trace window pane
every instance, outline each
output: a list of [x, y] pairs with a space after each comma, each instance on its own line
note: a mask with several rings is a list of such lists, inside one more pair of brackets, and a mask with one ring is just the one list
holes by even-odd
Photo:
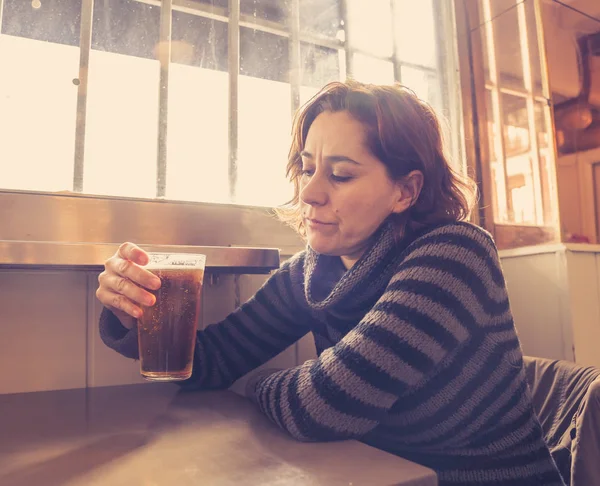
[[289, 53], [288, 40], [283, 37], [264, 32], [242, 27], [240, 30], [240, 74], [253, 77], [286, 82], [289, 80]]
[[521, 154], [530, 150], [530, 144], [527, 109], [527, 102], [525, 98], [515, 96], [507, 94], [501, 94], [501, 99], [503, 114], [505, 153], [506, 157], [509, 157]]
[[328, 48], [305, 43], [301, 43], [301, 70], [300, 103], [303, 104], [311, 98], [321, 88], [331, 81], [340, 81], [340, 59], [344, 57], [344, 52]]
[[553, 224], [554, 215], [558, 214], [557, 208], [556, 185], [554, 173], [554, 154], [550, 130], [550, 109], [545, 103], [535, 103], [535, 117], [536, 131], [538, 135], [538, 139], [541, 186], [544, 211], [543, 219], [546, 224]]
[[436, 67], [436, 45], [434, 16], [432, 0], [421, 0], [417, 2], [413, 0], [395, 0], [394, 27], [398, 58], [402, 61], [429, 67]]
[[71, 190], [73, 175], [77, 89], [73, 81], [79, 74], [79, 51], [80, 1], [43, 0], [39, 5], [20, 0], [4, 0], [2, 32], [0, 39], [0, 130], [3, 139], [0, 145], [0, 188], [48, 191]]
[[430, 72], [406, 66], [401, 66], [401, 83], [414, 91], [418, 97], [430, 104], [438, 114], [442, 114], [442, 103], [441, 88], [439, 80], [437, 76]]
[[494, 31], [495, 53], [497, 64], [499, 86], [519, 88], [524, 88], [524, 83], [523, 62], [521, 52], [521, 47], [518, 17], [518, 12], [515, 0], [490, 0], [493, 29]]
[[503, 131], [506, 163], [506, 170], [507, 188], [509, 209], [508, 222], [520, 224], [536, 224], [536, 216], [541, 209], [536, 206], [534, 179], [532, 168], [532, 156], [537, 155], [531, 153], [531, 149], [526, 98], [501, 93]]
[[289, 84], [244, 76], [239, 77], [239, 109], [238, 174], [235, 203], [265, 206], [280, 205], [290, 199], [293, 191], [285, 176], [287, 157], [291, 141], [291, 92]]
[[354, 79], [365, 83], [382, 84], [393, 84], [394, 80], [394, 68], [392, 62], [385, 61], [361, 54], [357, 53], [353, 55], [353, 71], [352, 75]]
[[291, 187], [284, 178], [290, 141], [291, 121], [291, 89], [288, 83], [289, 64], [288, 40], [275, 35], [242, 28], [240, 41], [241, 45], [241, 74], [239, 78], [238, 113], [238, 149], [237, 182], [235, 193], [235, 203], [270, 206], [282, 204], [291, 198]]
[[254, 18], [282, 24], [286, 24], [288, 23], [291, 0], [240, 0], [240, 10], [241, 14], [250, 16]]
[[19, 37], [74, 46], [79, 46], [81, 0], [42, 0], [38, 3], [34, 1], [20, 0], [4, 0], [4, 8], [2, 18], [2, 33]]
[[206, 18], [177, 11], [172, 12], [172, 42], [171, 63], [180, 64], [227, 72], [228, 68], [227, 49], [227, 41], [228, 30], [225, 22], [217, 21]]
[[132, 0], [106, 0], [94, 4], [94, 19], [89, 74], [84, 176], [84, 192], [135, 197], [156, 197], [157, 136], [158, 132], [158, 96], [159, 68], [158, 61], [154, 60], [154, 50], [158, 43], [159, 19], [159, 8]]
[[528, 39], [531, 70], [534, 94], [542, 95], [542, 74], [540, 52], [537, 33], [535, 10], [534, 2], [530, 1], [524, 4], [526, 16], [527, 35]]
[[227, 24], [174, 10], [172, 30], [172, 63], [170, 67], [169, 82], [167, 175], [166, 196], [170, 199], [212, 202], [229, 202], [228, 163], [228, 117]]
[[300, 28], [302, 32], [310, 33], [343, 40], [344, 36], [341, 14], [341, 7], [340, 9], [341, 0], [302, 0], [300, 3]]
[[501, 139], [500, 117], [494, 105], [493, 96], [491, 90], [486, 90], [486, 99], [487, 141], [490, 168], [492, 184], [491, 185], [492, 199], [493, 203], [492, 206], [494, 217], [494, 221], [500, 223], [508, 221], [508, 212], [504, 160], [500, 158], [502, 140]]
[[348, 31], [349, 39], [352, 47], [359, 49], [368, 53], [383, 57], [388, 57], [392, 55], [393, 48], [392, 39], [391, 5], [389, 0], [370, 0], [369, 2], [362, 0], [347, 0]]
[[536, 224], [536, 205], [534, 187], [534, 183], [531, 165], [532, 160], [528, 153], [524, 155], [508, 158], [506, 162], [507, 182], [507, 188], [509, 195], [509, 214], [510, 220], [507, 222], [518, 224]]

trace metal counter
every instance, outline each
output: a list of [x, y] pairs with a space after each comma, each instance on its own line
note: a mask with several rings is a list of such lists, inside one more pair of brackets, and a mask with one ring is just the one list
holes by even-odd
[[[49, 242], [29, 241], [0, 240], [0, 268], [48, 268], [81, 269], [85, 270], [101, 268], [106, 260], [112, 256], [118, 249], [119, 244]], [[140, 245], [144, 250], [157, 252], [198, 253], [206, 255], [206, 271], [216, 273], [267, 273], [279, 267], [279, 249], [265, 248], [165, 245]]]

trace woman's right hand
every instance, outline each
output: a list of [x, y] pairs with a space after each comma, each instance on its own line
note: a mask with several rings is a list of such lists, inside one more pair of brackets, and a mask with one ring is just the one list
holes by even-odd
[[116, 253], [105, 262], [105, 270], [98, 276], [99, 286], [95, 294], [100, 302], [115, 314], [126, 328], [131, 329], [135, 324], [137, 318], [141, 317], [142, 312], [141, 306], [150, 306], [154, 305], [156, 298], [145, 289], [156, 290], [160, 288], [161, 280], [149, 271], [143, 268], [149, 261], [148, 253], [132, 243], [126, 242], [121, 245]]

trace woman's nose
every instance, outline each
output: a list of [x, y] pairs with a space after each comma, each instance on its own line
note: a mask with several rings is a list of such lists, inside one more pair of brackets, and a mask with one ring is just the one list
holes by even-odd
[[327, 191], [325, 186], [326, 182], [322, 180], [322, 175], [314, 173], [305, 183], [301, 184], [300, 197], [301, 202], [313, 206], [320, 206], [326, 204], [328, 197]]

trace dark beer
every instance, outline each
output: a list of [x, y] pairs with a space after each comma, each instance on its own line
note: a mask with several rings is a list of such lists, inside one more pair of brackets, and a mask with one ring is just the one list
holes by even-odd
[[147, 269], [161, 279], [161, 288], [152, 292], [156, 298], [155, 306], [143, 307], [143, 314], [138, 323], [138, 338], [141, 372], [146, 379], [157, 381], [185, 380], [191, 376], [196, 335], [197, 322], [201, 312], [201, 301], [203, 277], [204, 270], [199, 268], [149, 268]]

